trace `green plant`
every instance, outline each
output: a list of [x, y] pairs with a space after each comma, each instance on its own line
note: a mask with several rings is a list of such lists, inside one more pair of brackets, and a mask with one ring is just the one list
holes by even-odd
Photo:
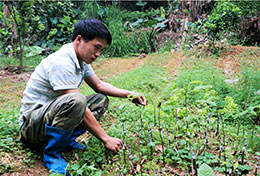
[[215, 7], [212, 12], [211, 15], [209, 15], [207, 20], [204, 25], [206, 29], [208, 32], [209, 38], [214, 49], [214, 47], [215, 41], [220, 39], [221, 36], [223, 32], [227, 32], [227, 31], [232, 29], [232, 25], [233, 27], [239, 20], [239, 16], [241, 13], [241, 11], [233, 2], [229, 1], [218, 1], [215, 6]]

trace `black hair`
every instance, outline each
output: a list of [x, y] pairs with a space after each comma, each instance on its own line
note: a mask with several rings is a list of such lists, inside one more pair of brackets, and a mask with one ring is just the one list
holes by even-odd
[[78, 35], [81, 35], [85, 41], [93, 40], [95, 38], [99, 38], [104, 39], [106, 40], [108, 45], [110, 45], [112, 41], [112, 37], [109, 31], [105, 25], [100, 21], [97, 19], [88, 19], [84, 20], [81, 20], [76, 23], [74, 27], [74, 30], [72, 34], [72, 41], [74, 41]]

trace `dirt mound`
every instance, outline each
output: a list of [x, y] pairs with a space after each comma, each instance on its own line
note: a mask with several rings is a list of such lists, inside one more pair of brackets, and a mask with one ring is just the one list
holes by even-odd
[[175, 76], [177, 75], [178, 69], [178, 68], [182, 66], [182, 62], [183, 62], [185, 58], [181, 52], [174, 52], [172, 56], [173, 56], [171, 60], [167, 63], [166, 68], [166, 70], [170, 75]]
[[7, 78], [14, 82], [17, 81], [27, 81], [29, 79], [31, 72], [25, 72], [25, 67], [13, 66], [8, 66], [6, 67], [0, 68], [0, 79], [3, 78]]
[[102, 61], [102, 60], [93, 64], [92, 66], [98, 76], [102, 79], [106, 79], [112, 76], [114, 76], [120, 73], [122, 73], [130, 71], [143, 65], [144, 61], [144, 59], [142, 58], [128, 58], [124, 59], [120, 58], [112, 58]]
[[217, 67], [223, 69], [224, 73], [228, 76], [232, 76], [233, 75], [240, 72], [240, 65], [241, 61], [239, 57], [239, 55], [245, 51], [245, 47], [241, 46], [231, 46], [229, 50], [229, 51], [222, 53], [218, 58], [216, 63]]

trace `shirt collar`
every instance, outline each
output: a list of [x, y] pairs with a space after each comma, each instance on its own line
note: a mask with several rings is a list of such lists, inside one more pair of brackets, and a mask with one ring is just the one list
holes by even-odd
[[76, 55], [75, 50], [72, 43], [69, 44], [69, 45], [71, 52], [69, 52], [70, 54], [70, 56], [72, 60], [75, 64], [76, 68], [77, 71], [81, 71], [82, 66], [80, 66], [80, 64], [78, 60]]

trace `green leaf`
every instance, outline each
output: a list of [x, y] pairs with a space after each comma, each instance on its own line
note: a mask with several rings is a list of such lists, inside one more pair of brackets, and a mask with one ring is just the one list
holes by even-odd
[[205, 103], [212, 106], [216, 106], [216, 103], [208, 100], [196, 100], [197, 103]]
[[234, 170], [236, 170], [237, 169], [239, 165], [238, 160], [233, 166]]
[[97, 171], [95, 174], [95, 176], [101, 176], [102, 174], [102, 172], [101, 171]]
[[146, 23], [146, 27], [150, 27], [155, 24], [154, 23], [152, 20], [150, 20]]
[[245, 170], [249, 170], [247, 171], [251, 170], [252, 167], [248, 165], [239, 165], [238, 168], [239, 169], [243, 171]]
[[198, 176], [214, 176], [214, 173], [211, 167], [204, 163], [199, 167], [198, 172]]

